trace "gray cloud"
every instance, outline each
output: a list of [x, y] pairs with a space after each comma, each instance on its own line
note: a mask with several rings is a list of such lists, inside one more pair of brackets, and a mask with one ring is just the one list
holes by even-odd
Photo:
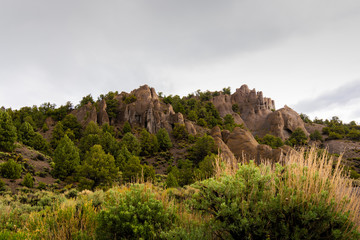
[[[293, 107], [298, 111], [306, 113], [312, 113], [320, 110], [324, 110], [334, 108], [343, 108], [347, 105], [353, 105], [356, 100], [360, 100], [360, 79], [349, 83], [346, 83], [335, 89], [329, 92], [320, 95], [312, 99], [307, 99], [299, 102]], [[354, 114], [353, 113], [353, 117], [359, 117], [360, 115]], [[360, 113], [360, 109], [356, 112]]]
[[[291, 37], [311, 34], [334, 22], [354, 16], [359, 16], [360, 2], [356, 0], [344, 0], [340, 2], [333, 0], [304, 0], [296, 4], [292, 1], [280, 0], [267, 1], [253, 0], [206, 1], [144, 0], [133, 1], [113, 0], [104, 1], [86, 0], [71, 1], [25, 0], [0, 0], [0, 86], [0, 105], [20, 107], [24, 105], [39, 104], [46, 100], [62, 103], [69, 99], [77, 100], [88, 93], [95, 95], [112, 90], [130, 90], [146, 83], [169, 93], [178, 86], [165, 76], [153, 72], [163, 68], [190, 69], [209, 63], [220, 62], [235, 56], [251, 54], [281, 43]], [[207, 79], [198, 79], [207, 84]], [[189, 85], [189, 92], [194, 91]]]

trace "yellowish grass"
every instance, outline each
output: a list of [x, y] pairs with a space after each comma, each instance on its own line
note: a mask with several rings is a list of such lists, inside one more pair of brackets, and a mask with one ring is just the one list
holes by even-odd
[[[298, 202], [300, 206], [305, 203], [311, 203], [316, 204], [320, 202], [321, 197], [327, 194], [327, 202], [329, 205], [333, 202], [333, 207], [336, 212], [346, 213], [350, 213], [350, 220], [356, 224], [357, 230], [360, 230], [360, 191], [353, 187], [353, 181], [348, 175], [344, 175], [343, 167], [341, 164], [342, 155], [336, 159], [329, 155], [327, 151], [319, 152], [317, 148], [313, 147], [307, 149], [303, 148], [297, 151], [293, 151], [288, 154], [282, 159], [281, 164], [284, 168], [276, 177], [274, 174], [271, 184], [273, 193], [283, 197], [282, 201], [285, 203], [288, 200], [290, 188], [291, 193], [290, 197], [296, 194]], [[233, 159], [224, 159], [219, 154], [214, 164], [214, 175], [217, 179], [224, 175], [234, 175], [240, 165], [246, 163]], [[276, 165], [271, 160], [264, 160], [259, 167], [264, 174], [270, 171], [275, 172]], [[275, 177], [282, 180], [275, 188]]]

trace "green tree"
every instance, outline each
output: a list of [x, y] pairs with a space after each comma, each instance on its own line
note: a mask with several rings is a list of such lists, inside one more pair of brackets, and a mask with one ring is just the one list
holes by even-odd
[[172, 147], [172, 143], [168, 133], [165, 128], [161, 128], [156, 134], [157, 139], [159, 147], [160, 150], [165, 151], [166, 151]]
[[314, 132], [310, 134], [310, 139], [316, 141], [323, 141], [323, 139], [321, 133], [317, 130], [314, 131]]
[[27, 187], [29, 188], [33, 188], [34, 184], [34, 180], [32, 175], [29, 173], [27, 173], [24, 178], [22, 182], [22, 185]]
[[137, 156], [139, 155], [141, 150], [141, 146], [139, 141], [131, 132], [125, 134], [121, 141], [121, 146], [125, 146], [132, 154]]
[[78, 121], [76, 117], [72, 114], [69, 114], [61, 121], [63, 125], [63, 128], [65, 131], [69, 129], [74, 133], [75, 137], [75, 139], [79, 139], [81, 137], [81, 133], [82, 127], [80, 123]]
[[120, 148], [118, 141], [116, 140], [114, 136], [113, 136], [108, 132], [104, 132], [106, 133], [102, 133], [100, 139], [100, 143], [105, 153], [109, 153], [113, 156], [116, 157]]
[[58, 122], [55, 127], [52, 133], [52, 137], [50, 143], [52, 147], [53, 148], [55, 149], [59, 142], [64, 136], [65, 135], [65, 131], [62, 123], [60, 122]]
[[123, 134], [130, 133], [132, 132], [132, 129], [130, 124], [127, 120], [124, 125], [122, 130], [123, 132]]
[[292, 133], [290, 137], [287, 141], [288, 144], [292, 146], [303, 145], [305, 145], [307, 143], [307, 139], [308, 139], [305, 133], [301, 128], [296, 128]]
[[283, 140], [282, 142], [281, 138], [274, 136], [270, 134], [266, 134], [263, 138], [258, 138], [258, 142], [261, 144], [265, 144], [273, 148], [274, 149], [278, 148], [284, 145]]
[[356, 141], [360, 140], [360, 130], [355, 129], [351, 129], [347, 135], [347, 137], [353, 140], [357, 140]]
[[214, 139], [206, 134], [204, 136], [197, 139], [194, 145], [189, 151], [189, 158], [191, 161], [192, 159], [195, 164], [196, 165], [206, 157], [206, 156], [216, 152]]
[[176, 138], [175, 139], [179, 140], [183, 139], [187, 139], [188, 135], [188, 133], [184, 124], [181, 124], [175, 123], [174, 127], [172, 131], [172, 135]]
[[83, 165], [79, 166], [78, 171], [79, 176], [83, 177], [83, 178], [91, 180], [90, 186], [92, 190], [98, 186], [103, 187], [108, 187], [112, 185], [114, 180], [116, 180], [118, 176], [118, 168], [116, 167], [114, 158], [111, 154], [106, 154], [100, 145], [95, 145], [89, 149], [90, 151], [86, 153]]
[[77, 107], [79, 108], [89, 103], [89, 101], [92, 105], [93, 104], [95, 103], [91, 94], [88, 95], [83, 97], [81, 101], [80, 102], [79, 106]]
[[176, 178], [172, 172], [170, 172], [167, 176], [167, 178], [165, 184], [167, 188], [178, 187], [179, 187], [179, 185]]
[[60, 179], [64, 179], [68, 176], [72, 175], [75, 171], [80, 162], [79, 150], [67, 135], [65, 135], [58, 145], [54, 152], [54, 159], [53, 159], [55, 164], [54, 171], [54, 176], [60, 178]]
[[158, 141], [155, 135], [151, 134], [145, 129], [143, 129], [140, 134], [141, 156], [151, 156], [158, 151]]
[[15, 144], [14, 144], [17, 138], [16, 129], [9, 114], [8, 113], [1, 110], [0, 111], [0, 150], [8, 151], [10, 152], [14, 150], [15, 148]]

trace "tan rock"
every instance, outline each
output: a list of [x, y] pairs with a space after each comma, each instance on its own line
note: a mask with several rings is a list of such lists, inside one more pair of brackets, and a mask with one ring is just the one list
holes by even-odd
[[76, 117], [79, 123], [84, 127], [89, 123], [92, 121], [96, 123], [97, 121], [97, 112], [95, 106], [92, 105], [90, 101], [89, 103], [83, 106], [78, 109], [73, 110], [71, 113], [72, 114]]
[[196, 127], [195, 129], [194, 124], [190, 121], [186, 120], [185, 122], [185, 126], [188, 133], [195, 136], [197, 134]]
[[236, 127], [230, 135], [227, 141], [227, 145], [231, 151], [232, 151], [236, 158], [240, 158], [244, 157], [247, 159], [255, 159], [256, 156], [258, 143], [250, 132], [246, 130]]
[[104, 99], [100, 101], [99, 106], [99, 110], [97, 118], [98, 122], [100, 126], [106, 123], [110, 124], [109, 123], [109, 118], [107, 113], [106, 110], [107, 107], [105, 99]]

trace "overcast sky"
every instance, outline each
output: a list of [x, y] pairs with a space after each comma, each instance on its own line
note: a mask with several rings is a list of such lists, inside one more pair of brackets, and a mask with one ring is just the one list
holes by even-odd
[[282, 0], [261, 1], [255, 0], [214, 1], [206, 0], [130, 0], [126, 1], [118, 0], [95, 1], [89, 0], [63, 0], [59, 1], [43, 0], [0, 0], [0, 106], [17, 108], [50, 102], [60, 105], [70, 101], [75, 105], [87, 94], [91, 94], [95, 99], [101, 94], [111, 91], [130, 91], [146, 83], [167, 95], [173, 94], [186, 95], [197, 90], [218, 90], [230, 86], [233, 92], [243, 84], [262, 92], [264, 96], [274, 98], [277, 109], [287, 105], [311, 117], [328, 118], [337, 115], [346, 122], [353, 120], [360, 122], [360, 0], [301, 0], [296, 1]]

